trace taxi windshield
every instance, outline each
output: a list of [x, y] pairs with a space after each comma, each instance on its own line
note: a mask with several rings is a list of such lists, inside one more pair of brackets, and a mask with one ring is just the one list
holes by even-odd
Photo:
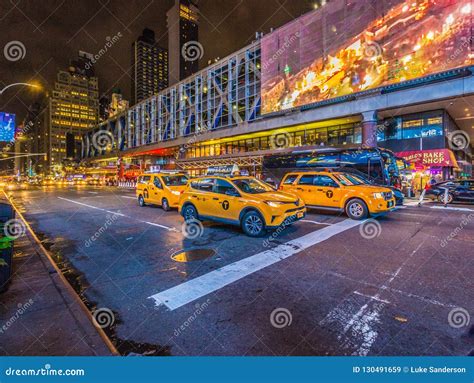
[[240, 179], [233, 180], [234, 184], [242, 191], [246, 193], [253, 194], [259, 194], [267, 192], [271, 192], [275, 190], [271, 186], [253, 178]]
[[188, 180], [187, 176], [181, 175], [175, 175], [171, 176], [162, 176], [163, 182], [164, 182], [166, 186], [183, 186], [187, 184]]
[[361, 185], [365, 183], [357, 177], [346, 173], [344, 174], [334, 174], [334, 176], [342, 185], [347, 186]]

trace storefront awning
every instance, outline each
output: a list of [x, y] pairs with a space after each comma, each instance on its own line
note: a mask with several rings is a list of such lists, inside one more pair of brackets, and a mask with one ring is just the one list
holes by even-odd
[[408, 151], [395, 153], [397, 157], [402, 157], [408, 162], [428, 167], [432, 166], [439, 167], [451, 167], [458, 168], [458, 164], [452, 151], [448, 149], [436, 149], [432, 150]]

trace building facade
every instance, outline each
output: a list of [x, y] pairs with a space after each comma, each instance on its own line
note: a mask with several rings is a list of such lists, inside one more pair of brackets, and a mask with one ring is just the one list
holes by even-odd
[[175, 4], [167, 13], [168, 39], [169, 61], [169, 84], [172, 85], [198, 72], [199, 68], [199, 60], [203, 53], [202, 48], [198, 43], [199, 39], [199, 23], [198, 8], [196, 2], [189, 0], [175, 0]]
[[155, 39], [155, 33], [151, 29], [145, 28], [142, 33], [132, 45], [132, 82], [131, 86], [132, 94], [132, 103], [137, 103], [157, 93], [168, 86], [168, 51], [158, 46]]
[[98, 124], [99, 119], [99, 104], [98, 81], [97, 77], [88, 77], [77, 73], [73, 70], [67, 71], [58, 71], [54, 89], [48, 100], [48, 112], [47, 116], [48, 130], [48, 139], [47, 151], [49, 155], [47, 167], [52, 171], [61, 167], [63, 160], [67, 158], [71, 159], [80, 158], [81, 138], [85, 131]]

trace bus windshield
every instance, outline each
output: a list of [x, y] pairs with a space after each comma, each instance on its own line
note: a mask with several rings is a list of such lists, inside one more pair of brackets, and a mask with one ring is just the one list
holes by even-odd
[[356, 177], [352, 175], [345, 173], [343, 174], [334, 174], [334, 176], [342, 185], [347, 186], [361, 185], [365, 183], [364, 182]]
[[242, 191], [246, 193], [253, 194], [259, 194], [274, 191], [272, 187], [265, 183], [253, 178], [246, 179], [241, 179], [233, 180], [234, 184]]

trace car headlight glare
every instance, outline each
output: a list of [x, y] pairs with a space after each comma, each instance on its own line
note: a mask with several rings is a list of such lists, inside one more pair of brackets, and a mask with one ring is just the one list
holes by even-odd
[[274, 201], [265, 201], [265, 203], [271, 207], [275, 208], [280, 207], [281, 203], [282, 202]]
[[383, 199], [383, 197], [382, 193], [373, 193], [373, 198], [376, 199]]

